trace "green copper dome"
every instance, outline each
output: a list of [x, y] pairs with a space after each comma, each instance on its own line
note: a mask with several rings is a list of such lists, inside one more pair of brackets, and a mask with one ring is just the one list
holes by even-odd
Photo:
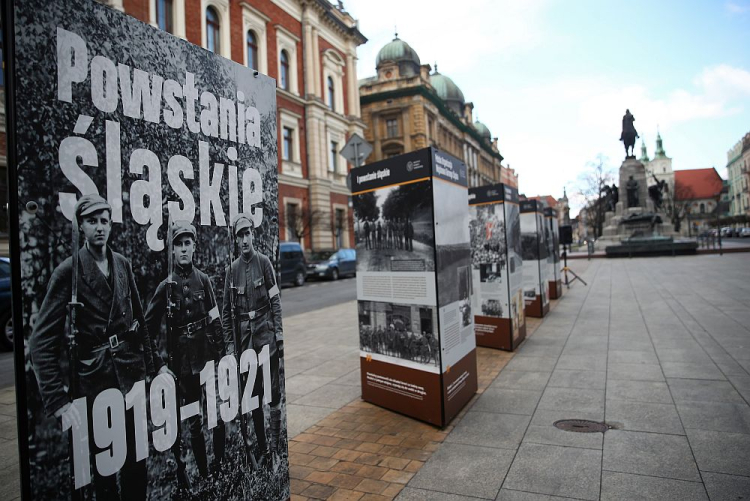
[[475, 128], [483, 138], [491, 141], [491, 133], [487, 126], [477, 120], [473, 124]]
[[376, 69], [380, 66], [382, 62], [388, 61], [401, 62], [410, 62], [420, 66], [420, 60], [418, 54], [405, 42], [396, 36], [393, 40], [384, 46], [379, 52], [376, 58]]
[[459, 102], [462, 106], [465, 102], [464, 95], [458, 86], [448, 77], [439, 73], [437, 71], [430, 76], [430, 82], [439, 97], [443, 100], [449, 103], [454, 102]]

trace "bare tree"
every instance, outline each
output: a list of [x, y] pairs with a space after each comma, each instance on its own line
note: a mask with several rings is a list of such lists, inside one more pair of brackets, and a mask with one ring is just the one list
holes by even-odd
[[606, 210], [605, 187], [614, 182], [614, 169], [608, 165], [609, 161], [606, 156], [599, 154], [596, 160], [587, 163], [586, 170], [579, 175], [578, 180], [578, 193], [586, 202], [582, 210], [586, 212], [586, 220], [596, 238], [602, 236]]
[[289, 204], [285, 209], [285, 218], [286, 226], [294, 241], [301, 242], [315, 230], [324, 228], [326, 224], [328, 214], [318, 208], [310, 209], [309, 207]]
[[[695, 197], [694, 193], [691, 187], [677, 183], [676, 182], [673, 190], [668, 190], [665, 194], [664, 206], [665, 211], [671, 222], [676, 233], [680, 232], [682, 221], [689, 216], [691, 207], [691, 202]], [[690, 235], [691, 228], [687, 227]]]

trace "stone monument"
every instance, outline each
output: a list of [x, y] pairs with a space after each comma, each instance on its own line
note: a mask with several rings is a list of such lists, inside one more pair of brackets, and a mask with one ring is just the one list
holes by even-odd
[[619, 188], [613, 187], [605, 189], [607, 195], [605, 221], [602, 238], [608, 256], [672, 254], [694, 252], [698, 245], [691, 241], [675, 241], [673, 229], [660, 203], [655, 205], [655, 199], [661, 202], [661, 190], [659, 194], [649, 192], [645, 166], [633, 154], [635, 139], [639, 137], [634, 125], [635, 118], [627, 109], [622, 121], [623, 128], [620, 139], [625, 145], [626, 157], [619, 169]]

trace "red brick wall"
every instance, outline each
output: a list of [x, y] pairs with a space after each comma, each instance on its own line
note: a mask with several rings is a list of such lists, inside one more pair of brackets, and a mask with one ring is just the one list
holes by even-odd
[[[332, 50], [336, 52], [346, 64], [346, 56], [344, 53], [337, 49], [325, 39], [319, 36], [318, 39], [320, 50], [320, 54], [318, 55], [321, 69], [323, 68], [323, 55], [326, 50]], [[346, 66], [343, 69], [344, 72], [340, 84], [342, 87], [344, 106], [344, 115], [349, 115], [349, 98], [348, 93]], [[323, 74], [323, 71], [321, 70], [321, 89], [323, 89], [323, 100], [326, 101], [327, 97], [327, 83]]]
[[123, 5], [126, 13], [146, 23], [150, 22], [149, 21], [149, 0], [124, 0]]
[[[279, 221], [280, 241], [286, 241], [286, 208], [284, 198], [287, 197], [302, 200], [302, 205], [305, 209], [309, 208], [308, 193], [308, 189], [282, 184], [284, 183], [279, 183], [279, 194], [278, 198], [279, 204]], [[304, 249], [312, 249], [312, 240], [310, 235], [307, 235], [304, 239]]]
[[185, 0], [185, 13], [186, 35], [187, 40], [194, 44], [201, 46], [202, 42], [202, 32], [201, 30], [203, 14], [201, 8], [201, 0]]

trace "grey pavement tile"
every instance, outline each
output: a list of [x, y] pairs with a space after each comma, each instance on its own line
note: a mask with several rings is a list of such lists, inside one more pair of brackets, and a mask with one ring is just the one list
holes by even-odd
[[323, 407], [338, 409], [361, 396], [361, 387], [350, 386], [333, 384], [331, 383], [317, 389], [300, 398], [296, 403], [301, 405]]
[[287, 405], [287, 431], [289, 439], [293, 438], [315, 424], [319, 421], [335, 411], [335, 409], [300, 405], [291, 403]]
[[348, 357], [325, 361], [325, 363], [309, 369], [304, 372], [305, 375], [328, 377], [337, 378], [349, 373], [359, 366], [359, 356], [358, 353], [355, 359]]
[[687, 439], [683, 436], [615, 430], [610, 430], [605, 434], [603, 468], [605, 470], [678, 479], [692, 481], [701, 481]]
[[493, 388], [487, 388], [480, 396], [472, 408], [472, 411], [477, 411], [499, 413], [528, 415], [532, 415], [543, 392], [539, 390], [524, 390]]
[[524, 389], [531, 390], [543, 390], [546, 386], [551, 374], [550, 372], [514, 371], [504, 369], [498, 376], [488, 387], [493, 388]]
[[466, 495], [487, 499], [495, 499], [515, 454], [512, 450], [444, 443], [432, 456], [409, 482], [409, 487], [432, 490], [451, 494]]
[[507, 370], [520, 371], [547, 372], [551, 372], [555, 367], [557, 360], [555, 359], [539, 357], [530, 357], [514, 356], [508, 363], [505, 368]]
[[607, 391], [606, 395], [608, 402], [610, 399], [623, 400], [628, 400], [636, 402], [645, 402], [671, 404], [673, 402], [667, 384], [663, 382], [647, 381], [619, 380], [609, 380], [607, 383]]
[[748, 372], [735, 360], [728, 356], [711, 356], [713, 361], [721, 371], [721, 372], [727, 376], [732, 375], [747, 375]]
[[664, 349], [656, 348], [660, 363], [669, 362], [677, 362], [703, 364], [710, 364], [712, 363], [711, 359], [701, 347], [690, 349]]
[[692, 428], [702, 430], [718, 431], [722, 432], [750, 434], [750, 408], [746, 403], [738, 404], [711, 402], [687, 402], [685, 403], [677, 403], [677, 408], [685, 428]]
[[629, 474], [616, 472], [602, 471], [602, 478], [601, 501], [608, 501], [658, 500], [658, 501], [670, 499], [684, 501], [702, 501], [708, 499], [704, 486], [699, 482], [694, 482]]
[[624, 430], [683, 435], [685, 434], [677, 410], [673, 404], [648, 403], [642, 402], [635, 403], [631, 401], [615, 400], [607, 400], [605, 419], [608, 424]]
[[668, 378], [667, 382], [675, 402], [677, 403], [694, 402], [712, 402], [735, 403], [744, 403], [744, 400], [731, 383], [727, 381], [715, 380], [686, 379], [672, 378]]
[[545, 426], [529, 426], [528, 430], [523, 438], [523, 443], [530, 443], [582, 448], [589, 449], [602, 450], [603, 444], [603, 433], [581, 433], [565, 431], [559, 429], [550, 424]]
[[19, 459], [18, 458], [19, 451], [18, 450], [18, 440], [0, 440], [0, 469], [4, 469], [12, 466], [18, 463]]
[[583, 370], [600, 371], [605, 371], [607, 368], [607, 363], [606, 356], [602, 355], [569, 355], [563, 354], [559, 359], [555, 369]]
[[652, 349], [644, 351], [610, 350], [608, 354], [608, 363], [645, 364], [657, 365], [659, 361]]
[[562, 346], [548, 345], [528, 345], [524, 343], [516, 352], [516, 356], [530, 356], [548, 358], [558, 358], [562, 351]]
[[602, 371], [584, 371], [574, 370], [556, 369], [549, 380], [548, 386], [553, 387], [585, 388], [600, 389], [604, 389], [606, 384], [606, 372]]
[[419, 489], [408, 486], [402, 490], [396, 498], [397, 500], [408, 501], [461, 501], [467, 499], [483, 499], [471, 496], [450, 494], [423, 489]]
[[665, 381], [660, 365], [639, 364], [609, 363], [607, 371], [607, 377], [611, 380], [651, 381], [661, 382]]
[[[611, 333], [609, 341], [609, 350], [624, 351], [633, 351], [644, 352], [653, 351], [653, 344], [648, 336], [641, 336], [633, 338], [634, 337], [625, 336], [619, 337]], [[616, 332], [614, 327], [612, 327], [612, 332]]]
[[500, 414], [484, 412], [477, 412], [469, 411], [446, 438], [445, 442], [510, 449], [516, 450], [521, 441], [532, 417], [514, 414]]
[[496, 501], [564, 501], [569, 500], [572, 498], [544, 495], [546, 494], [539, 494], [521, 491], [516, 491], [504, 488], [499, 491]]
[[721, 473], [739, 475], [747, 475], [750, 470], [750, 435], [744, 434], [726, 433], [693, 429], [686, 429], [689, 442], [700, 470]]
[[709, 496], [712, 501], [724, 501], [750, 499], [750, 477], [746, 476], [736, 476], [707, 472], [703, 472], [702, 475], [705, 486]]
[[511, 467], [503, 487], [509, 489], [550, 495], [592, 500], [598, 499], [599, 495], [601, 468], [601, 451], [525, 443], [520, 447]]
[[307, 374], [301, 374], [286, 378], [285, 385], [287, 392], [301, 395], [305, 395], [335, 380], [337, 378], [311, 375]]
[[720, 380], [725, 380], [726, 378], [717, 367], [714, 363], [704, 364], [699, 364], [684, 362], [664, 362], [661, 364], [665, 377], [670, 378], [699, 379]]
[[357, 386], [361, 387], [361, 373], [359, 368], [358, 368], [342, 376], [334, 381], [333, 383], [342, 385], [351, 386]]
[[604, 416], [602, 412], [594, 412], [577, 410], [573, 411], [567, 410], [543, 409], [537, 409], [532, 417], [531, 426], [551, 426], [557, 421], [571, 419], [580, 419], [596, 421], [602, 421]]
[[18, 463], [17, 462], [8, 467], [0, 469], [0, 499], [8, 501], [19, 499], [21, 495], [20, 486], [20, 472]]
[[538, 406], [539, 409], [562, 410], [588, 412], [600, 414], [602, 419], [604, 412], [604, 390], [572, 388], [556, 388], [548, 387], [544, 392]]

